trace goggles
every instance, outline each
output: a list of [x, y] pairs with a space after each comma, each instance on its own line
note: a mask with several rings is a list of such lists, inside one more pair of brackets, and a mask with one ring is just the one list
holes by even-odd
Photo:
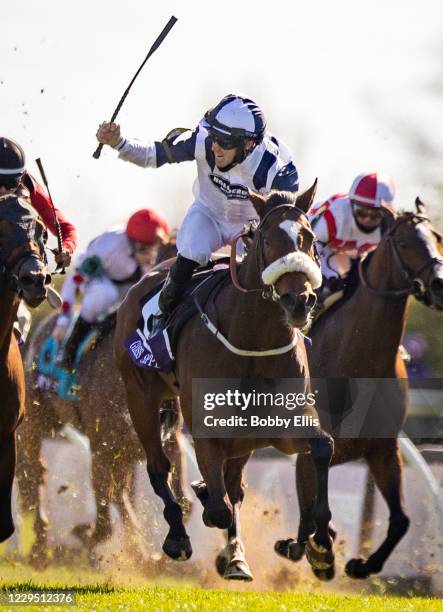
[[231, 150], [239, 146], [239, 142], [238, 139], [233, 139], [228, 137], [224, 138], [224, 137], [209, 133], [209, 136], [212, 142], [218, 144], [222, 149], [227, 150]]
[[379, 209], [371, 208], [366, 206], [362, 206], [354, 203], [353, 208], [354, 214], [359, 217], [369, 219], [373, 221], [381, 221], [382, 217], [382, 211]]

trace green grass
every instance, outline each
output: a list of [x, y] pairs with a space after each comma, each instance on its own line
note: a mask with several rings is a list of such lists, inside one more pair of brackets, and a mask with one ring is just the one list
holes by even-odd
[[[386, 596], [362, 596], [297, 592], [240, 592], [235, 590], [209, 589], [185, 585], [178, 587], [176, 582], [169, 580], [174, 586], [167, 585], [169, 581], [162, 579], [161, 585], [156, 585], [154, 580], [147, 581], [132, 574], [117, 576], [86, 569], [52, 568], [38, 573], [28, 566], [12, 562], [0, 564], [0, 591], [28, 591], [36, 589], [72, 589], [76, 594], [77, 606], [65, 608], [54, 606], [48, 607], [38, 606], [38, 610], [67, 610], [71, 609], [88, 610], [151, 610], [167, 611], [180, 610], [218, 610], [222, 611], [261, 610], [269, 611], [276, 610], [299, 610], [304, 612], [317, 611], [325, 612], [337, 610], [341, 612], [380, 611], [406, 611], [410, 610], [443, 611], [443, 603], [437, 599], [423, 598], [406, 598]], [[16, 606], [12, 610], [26, 609]], [[235, 589], [237, 585], [233, 584], [231, 589]]]

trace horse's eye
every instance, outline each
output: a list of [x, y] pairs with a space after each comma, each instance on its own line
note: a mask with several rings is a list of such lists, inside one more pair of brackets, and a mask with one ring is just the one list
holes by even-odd
[[398, 240], [397, 242], [397, 246], [400, 248], [404, 249], [408, 247], [407, 243], [403, 240]]
[[263, 241], [263, 243], [265, 247], [269, 247], [270, 246], [270, 242], [265, 238]]

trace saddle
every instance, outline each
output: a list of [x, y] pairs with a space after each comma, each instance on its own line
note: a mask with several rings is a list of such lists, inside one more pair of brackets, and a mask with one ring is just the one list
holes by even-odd
[[174, 369], [175, 354], [180, 334], [185, 324], [207, 304], [210, 299], [214, 300], [219, 291], [231, 282], [228, 260], [223, 258], [210, 263], [208, 267], [198, 269], [193, 275], [190, 283], [181, 302], [174, 310], [166, 322], [164, 329], [152, 338], [149, 333], [149, 323], [150, 317], [158, 312], [158, 297], [164, 283], [162, 283], [153, 289], [140, 300], [141, 316], [138, 322], [136, 331], [124, 342], [129, 355], [136, 365], [145, 369], [160, 371], [168, 373]]
[[115, 328], [116, 322], [116, 311], [107, 316], [104, 320], [96, 325], [80, 344], [77, 350], [74, 363], [74, 369], [71, 373], [59, 366], [59, 357], [63, 350], [64, 343], [69, 336], [71, 329], [75, 322], [75, 318], [68, 329], [64, 340], [60, 343], [51, 335], [44, 343], [39, 352], [34, 372], [34, 385], [41, 390], [56, 394], [62, 399], [73, 401], [77, 399], [77, 394], [79, 387], [79, 368], [81, 359], [86, 352], [93, 349]]

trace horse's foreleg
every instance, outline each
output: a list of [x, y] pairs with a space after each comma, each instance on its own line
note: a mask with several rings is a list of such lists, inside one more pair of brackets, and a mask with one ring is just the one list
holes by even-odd
[[233, 508], [227, 492], [224, 477], [224, 463], [225, 457], [218, 440], [204, 439], [194, 439], [195, 449], [198, 465], [203, 478], [204, 483], [199, 483], [194, 485], [194, 490], [202, 487], [201, 491], [197, 491], [197, 495], [204, 506], [203, 517], [204, 524], [209, 527], [217, 527], [221, 529], [226, 529], [231, 526], [233, 519]]
[[346, 573], [352, 578], [366, 578], [371, 574], [380, 572], [385, 562], [408, 529], [410, 522], [402, 507], [402, 463], [397, 440], [383, 440], [367, 454], [366, 458], [375, 481], [389, 508], [390, 516], [387, 536], [379, 547], [366, 561], [361, 558], [351, 559], [346, 566]]
[[47, 467], [42, 454], [42, 441], [50, 427], [47, 422], [48, 407], [45, 401], [43, 405], [45, 412], [41, 409], [39, 404], [30, 404], [26, 415], [17, 433], [19, 446], [17, 472], [17, 479], [21, 500], [22, 510], [35, 512], [33, 528], [36, 537], [30, 552], [30, 560], [37, 568], [48, 563], [47, 533], [48, 527], [48, 519], [41, 503], [43, 492], [47, 482]]
[[331, 518], [328, 495], [328, 475], [333, 452], [333, 441], [331, 437], [324, 433], [317, 437], [309, 439], [310, 453], [315, 466], [317, 487], [316, 497], [312, 512], [312, 516], [315, 526], [315, 532], [309, 538], [305, 548], [306, 556], [316, 576], [323, 580], [329, 580], [333, 578], [335, 572], [334, 567], [334, 555], [332, 547], [333, 542], [329, 530], [329, 525]]
[[[154, 491], [162, 500], [164, 504], [164, 517], [169, 526], [169, 531], [163, 544], [163, 551], [172, 558], [178, 560], [188, 559], [192, 553], [190, 541], [183, 522], [183, 515], [182, 510], [169, 484], [170, 463], [162, 448], [159, 416], [160, 394], [153, 381], [144, 379], [138, 371], [133, 372], [133, 376], [126, 378], [125, 382], [127, 393], [128, 406], [134, 427], [146, 453], [148, 475]], [[151, 405], [146, 405], [148, 397]]]
[[317, 486], [317, 479], [315, 465], [310, 454], [298, 454], [296, 461], [296, 483], [297, 495], [299, 504], [300, 516], [297, 539], [290, 538], [283, 540], [278, 540], [275, 544], [274, 550], [281, 556], [292, 561], [299, 561], [304, 555], [306, 545], [310, 535], [314, 533], [315, 527], [313, 515]]
[[234, 511], [232, 524], [227, 531], [227, 544], [217, 557], [216, 564], [218, 573], [226, 579], [235, 580], [252, 581], [253, 577], [245, 557], [245, 549], [241, 537], [240, 510], [244, 497], [245, 485], [243, 479], [243, 471], [245, 466], [251, 455], [251, 453], [242, 457], [229, 460], [225, 463], [225, 482], [229, 497]]
[[13, 534], [15, 529], [12, 514], [11, 500], [12, 488], [14, 476], [16, 459], [16, 443], [15, 432], [11, 432], [3, 437], [0, 443], [0, 542], [7, 540]]

